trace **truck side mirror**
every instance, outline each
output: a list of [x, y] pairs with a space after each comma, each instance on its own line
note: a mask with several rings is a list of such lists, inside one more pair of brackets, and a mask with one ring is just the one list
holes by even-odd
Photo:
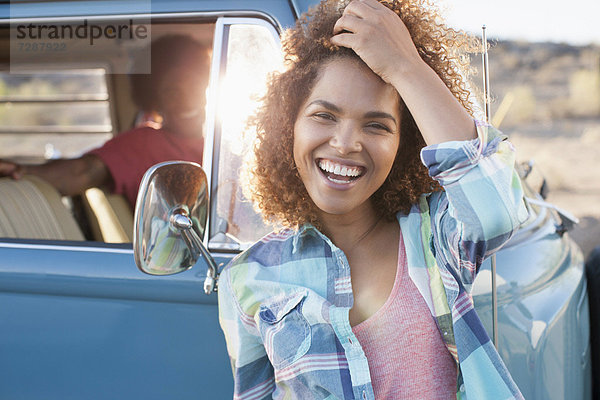
[[208, 264], [207, 277], [205, 283], [205, 291], [208, 295], [214, 290], [217, 274], [216, 264], [202, 243], [206, 227], [209, 201], [207, 179], [205, 173], [199, 165], [191, 162], [173, 161], [158, 164], [150, 168], [143, 177], [138, 194], [135, 211], [133, 244], [135, 261], [140, 270], [151, 275], [168, 275], [182, 272], [192, 267], [202, 253]]

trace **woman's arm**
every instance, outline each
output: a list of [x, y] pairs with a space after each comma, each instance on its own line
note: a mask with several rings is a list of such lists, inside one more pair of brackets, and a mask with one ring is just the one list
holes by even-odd
[[491, 255], [506, 243], [518, 228], [529, 216], [523, 200], [523, 193], [519, 176], [514, 168], [515, 160], [515, 151], [511, 143], [496, 128], [478, 122], [477, 129], [479, 136], [476, 140], [448, 142], [424, 148], [421, 153], [422, 161], [429, 170], [429, 174], [443, 186], [445, 191], [431, 196], [437, 200], [429, 202], [434, 243], [437, 252], [442, 252], [447, 264], [456, 270], [468, 290], [484, 259]]
[[249, 398], [254, 399], [270, 399], [275, 386], [273, 368], [268, 358], [258, 332], [256, 324], [253, 318], [242, 311], [232, 287], [230, 269], [226, 267], [220, 275], [218, 295], [220, 325], [224, 333], [234, 378], [234, 399], [241, 399]]
[[411, 112], [428, 146], [422, 152], [422, 158], [430, 173], [444, 188], [445, 192], [434, 197], [440, 201], [432, 202], [430, 211], [437, 250], [443, 252], [448, 264], [457, 270], [463, 283], [470, 286], [484, 258], [503, 245], [527, 216], [520, 181], [514, 169], [515, 155], [512, 146], [503, 135], [491, 127], [481, 125], [476, 128], [471, 116], [438, 76], [420, 57], [407, 28], [395, 13], [375, 0], [355, 0], [346, 7], [343, 15], [336, 23], [332, 43], [353, 49], [369, 67], [385, 81], [394, 86]]
[[355, 0], [347, 6], [342, 17], [336, 22], [332, 44], [352, 48], [374, 72], [387, 82], [393, 85], [409, 109], [427, 144], [430, 145], [450, 141], [474, 139], [476, 134], [472, 118], [435, 72], [421, 59], [413, 43], [409, 32], [402, 20], [392, 11], [375, 0]]

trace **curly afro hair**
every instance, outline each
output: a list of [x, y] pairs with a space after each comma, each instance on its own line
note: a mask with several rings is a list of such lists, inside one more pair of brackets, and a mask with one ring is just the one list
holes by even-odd
[[[253, 201], [267, 223], [295, 228], [307, 222], [319, 227], [318, 209], [309, 196], [299, 175], [293, 157], [294, 126], [300, 107], [306, 100], [319, 77], [320, 70], [330, 61], [341, 58], [360, 59], [353, 50], [333, 45], [330, 41], [335, 23], [341, 16], [349, 0], [324, 0], [299, 19], [294, 27], [285, 32], [282, 42], [285, 58], [285, 70], [270, 77], [262, 105], [249, 125], [257, 133], [252, 156], [244, 169], [245, 195]], [[478, 48], [477, 40], [444, 25], [436, 8], [431, 0], [378, 0], [400, 16], [407, 27], [420, 56], [438, 75], [464, 107], [473, 115], [473, 109], [466, 80], [470, 71], [468, 53]], [[407, 212], [422, 194], [443, 190], [431, 177], [420, 160], [420, 151], [426, 144], [408, 109], [401, 101], [399, 113], [401, 117], [400, 144], [393, 166], [386, 180], [371, 198], [375, 208], [384, 217], [392, 221], [398, 211]]]
[[143, 111], [160, 111], [160, 88], [164, 78], [171, 69], [180, 65], [192, 65], [196, 66], [199, 76], [205, 77], [206, 84], [208, 84], [208, 73], [210, 66], [210, 47], [195, 40], [191, 37], [181, 34], [169, 34], [161, 37], [153, 41], [149, 46], [138, 53], [134, 59], [132, 71], [140, 71], [146, 69], [148, 60], [150, 60], [150, 74], [140, 74], [134, 73], [130, 75], [130, 80], [132, 92], [132, 98], [136, 106]]

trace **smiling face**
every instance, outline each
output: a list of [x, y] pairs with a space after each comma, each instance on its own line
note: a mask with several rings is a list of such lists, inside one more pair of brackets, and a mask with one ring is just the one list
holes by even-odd
[[370, 197], [384, 182], [392, 167], [399, 145], [400, 133], [399, 96], [392, 86], [385, 83], [364, 64], [348, 58], [332, 60], [324, 66], [312, 91], [300, 107], [294, 127], [294, 138], [293, 155], [298, 171], [310, 197], [322, 213], [340, 216], [363, 212], [372, 212]]

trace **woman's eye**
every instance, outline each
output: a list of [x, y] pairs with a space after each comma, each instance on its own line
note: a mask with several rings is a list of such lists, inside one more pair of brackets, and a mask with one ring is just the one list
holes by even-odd
[[320, 120], [335, 121], [335, 117], [332, 115], [328, 113], [317, 113], [313, 114], [313, 117]]
[[373, 129], [379, 131], [392, 132], [392, 130], [390, 128], [383, 124], [379, 123], [369, 123], [368, 125], [367, 123], [367, 128]]

